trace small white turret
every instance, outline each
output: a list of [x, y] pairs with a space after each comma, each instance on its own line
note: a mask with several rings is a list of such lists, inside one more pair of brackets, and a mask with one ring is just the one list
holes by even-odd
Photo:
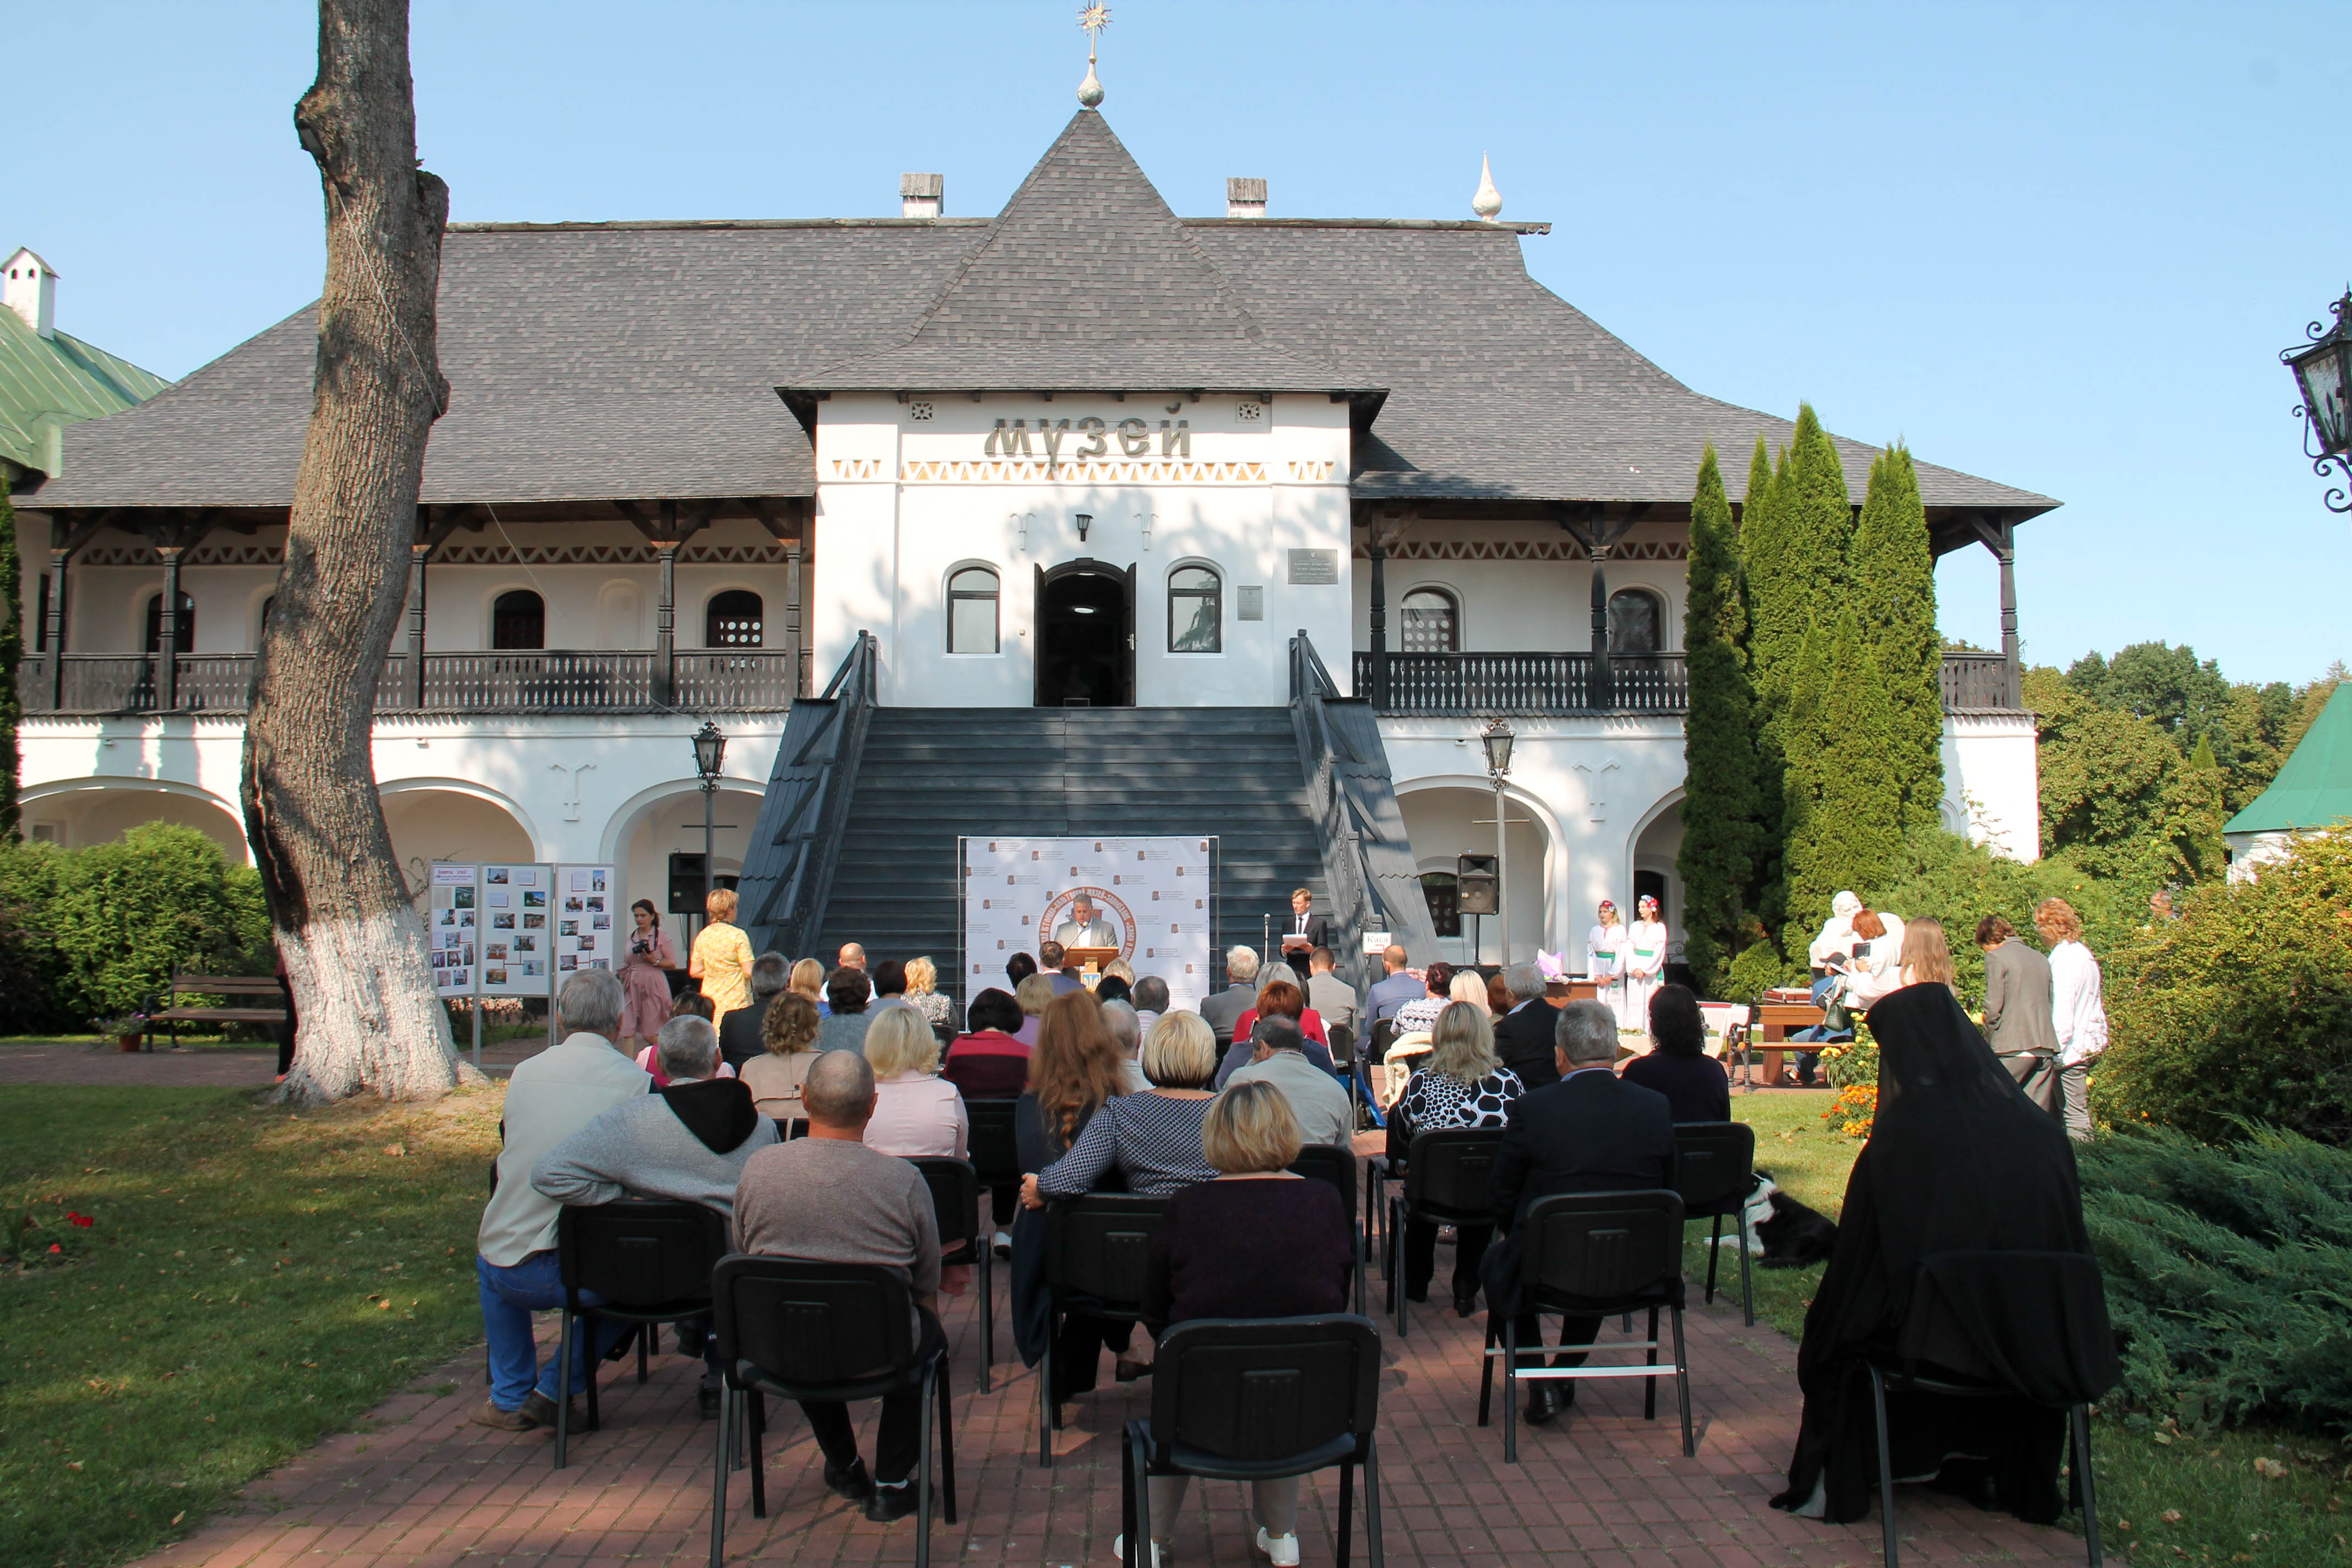
[[1503, 203], [1501, 195], [1492, 178], [1490, 163], [1486, 154], [1482, 154], [1482, 170], [1480, 182], [1471, 204], [1475, 215], [1480, 219], [1489, 222], [1495, 221], [1502, 210]]
[[18, 314], [29, 327], [45, 339], [53, 336], [57, 273], [37, 254], [22, 247], [5, 262], [5, 304]]

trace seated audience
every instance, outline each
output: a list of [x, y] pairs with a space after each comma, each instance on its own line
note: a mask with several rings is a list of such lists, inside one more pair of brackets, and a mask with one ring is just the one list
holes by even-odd
[[1282, 1093], [1304, 1139], [1308, 1142], [1349, 1148], [1353, 1131], [1353, 1103], [1332, 1074], [1312, 1064], [1303, 1053], [1307, 1043], [1294, 1021], [1283, 1016], [1268, 1016], [1254, 1025], [1248, 1043], [1252, 1052], [1250, 1060], [1228, 1076], [1223, 1092], [1230, 1093], [1234, 1086], [1246, 1082], [1269, 1083]]
[[954, 1005], [951, 997], [937, 990], [937, 966], [929, 956], [919, 956], [908, 962], [905, 967], [907, 1001], [935, 1028], [952, 1026], [954, 1019]]
[[1494, 1019], [1494, 1051], [1502, 1065], [1509, 1068], [1526, 1089], [1538, 1088], [1557, 1080], [1554, 1066], [1554, 1037], [1558, 1011], [1546, 1001], [1547, 980], [1540, 967], [1530, 963], [1509, 966], [1498, 978], [1504, 981], [1509, 1003]]
[[[1505, 1126], [1508, 1107], [1527, 1090], [1520, 1078], [1497, 1059], [1494, 1033], [1481, 1007], [1467, 1004], [1449, 1004], [1432, 1033], [1432, 1045], [1393, 1104], [1387, 1129], [1387, 1155], [1401, 1167], [1419, 1132], [1454, 1129], [1497, 1129]], [[1452, 1289], [1456, 1312], [1466, 1319], [1475, 1310], [1482, 1261], [1492, 1237], [1491, 1224], [1458, 1226]], [[1434, 1252], [1439, 1227], [1433, 1220], [1409, 1218], [1403, 1234], [1403, 1286], [1408, 1300], [1425, 1301], [1434, 1269]], [[1558, 1016], [1546, 1006], [1547, 1019]]]
[[877, 1104], [864, 1133], [867, 1145], [882, 1152], [904, 1157], [927, 1156], [966, 1157], [970, 1122], [957, 1086], [935, 1075], [940, 1048], [929, 1026], [913, 1008], [900, 1005], [876, 1013], [864, 1040], [863, 1052], [877, 1078]]
[[906, 994], [908, 984], [906, 965], [895, 960], [884, 960], [870, 965], [868, 972], [875, 994], [868, 1012], [877, 1012], [886, 1007], [908, 1005]]
[[1409, 969], [1409, 954], [1402, 945], [1391, 944], [1381, 954], [1383, 975], [1372, 984], [1366, 994], [1364, 1016], [1367, 1035], [1373, 1025], [1394, 1018], [1398, 1010], [1427, 994], [1423, 980]]
[[[531, 1170], [530, 1184], [544, 1196], [564, 1205], [601, 1205], [627, 1196], [698, 1203], [730, 1219], [737, 1183], [751, 1154], [779, 1141], [774, 1124], [758, 1112], [750, 1089], [738, 1080], [720, 1078], [717, 1033], [705, 1019], [681, 1016], [666, 1023], [656, 1042], [666, 1084], [656, 1095], [635, 1097], [604, 1111], [541, 1156]], [[715, 1417], [719, 1405], [719, 1364], [707, 1332], [702, 1336], [707, 1365], [698, 1396], [705, 1417]]]
[[1161, 1197], [1214, 1175], [1201, 1155], [1200, 1127], [1211, 1100], [1217, 1059], [1213, 1035], [1199, 1016], [1179, 1011], [1163, 1016], [1144, 1046], [1142, 1068], [1152, 1087], [1148, 1092], [1108, 1100], [1088, 1120], [1066, 1155], [1023, 1181], [1024, 1204], [1039, 1208], [1050, 1197], [1076, 1195], [1097, 1189], [1105, 1176], [1117, 1169], [1130, 1191]]
[[1048, 941], [1040, 943], [1038, 954], [1040, 972], [1052, 984], [1057, 995], [1086, 987], [1075, 968], [1067, 963], [1066, 948], [1059, 942]]
[[827, 1011], [824, 994], [825, 972], [822, 963], [813, 958], [803, 958], [791, 966], [788, 989], [808, 999], [816, 1009], [821, 1019]]
[[719, 1022], [720, 1058], [738, 1077], [743, 1065], [764, 1053], [764, 1016], [774, 997], [788, 989], [790, 972], [783, 955], [772, 952], [760, 954], [751, 964], [749, 973], [750, 1005], [730, 1012]]
[[[1302, 1148], [1301, 1133], [1282, 1094], [1263, 1083], [1235, 1083], [1215, 1100], [1202, 1124], [1203, 1152], [1217, 1175], [1177, 1194], [1153, 1239], [1143, 1297], [1147, 1321], [1157, 1330], [1198, 1319], [1286, 1318], [1345, 1313], [1349, 1309], [1353, 1247], [1341, 1199], [1328, 1183], [1301, 1178], [1286, 1169]], [[1299, 1562], [1296, 1525], [1302, 1477], [1251, 1483], [1257, 1548], [1277, 1565]], [[1189, 1477], [1149, 1478], [1153, 1559], [1169, 1563]], [[1271, 1258], [1284, 1260], [1278, 1269], [1265, 1267]]]
[[1649, 1028], [1654, 1049], [1627, 1062], [1622, 1079], [1665, 1096], [1675, 1122], [1721, 1122], [1730, 1121], [1727, 1074], [1719, 1060], [1706, 1055], [1705, 1022], [1696, 997], [1687, 987], [1666, 984], [1652, 996], [1649, 1006]]
[[836, 967], [856, 969], [864, 972], [867, 967], [867, 957], [861, 944], [853, 942], [842, 944], [837, 952]]
[[956, 1086], [966, 1100], [1017, 1098], [1027, 1083], [1032, 1048], [1014, 1037], [1024, 1018], [1017, 1002], [1004, 990], [991, 987], [975, 995], [966, 1014], [971, 1032], [960, 1036], [949, 1046], [940, 1076]]
[[[715, 1009], [709, 998], [699, 994], [690, 993], [679, 997], [671, 1016], [671, 1022], [682, 1018], [696, 1018], [708, 1023], [713, 1021]], [[635, 1065], [649, 1074], [656, 1089], [666, 1087], [671, 1080], [662, 1067], [657, 1037], [635, 1057]], [[738, 1076], [735, 1068], [722, 1059], [715, 1076], [730, 1079]], [[736, 1017], [742, 1010], [739, 1010], [727, 1016]]]
[[1132, 992], [1128, 982], [1116, 975], [1103, 973], [1093, 989], [1098, 1002], [1107, 1003], [1129, 1000]]
[[[1797, 1375], [1805, 1400], [1786, 1489], [1773, 1506], [1832, 1522], [1857, 1520], [1869, 1510], [1878, 1468], [1875, 1419], [1864, 1360], [1904, 1341], [1906, 1310], [1924, 1259], [1949, 1252], [2090, 1252], [2073, 1151], [2063, 1126], [2021, 1093], [1944, 983], [1926, 978], [1883, 999], [1867, 1016], [1879, 1049], [1879, 1101], [1872, 1133], [1850, 1174], [1832, 1253], [1809, 1308]], [[1889, 1447], [1893, 1469], [2041, 1524], [2054, 1521], [2063, 1507], [2061, 1466], [2068, 1417], [2063, 1409], [2011, 1398], [1955, 1399], [1916, 1392], [1888, 1398]], [[2001, 1301], [2016, 1342], [2047, 1349], [2011, 1371], [2028, 1382], [2061, 1387], [2117, 1375], [2112, 1335], [2103, 1304], [2095, 1296], [2056, 1314]], [[1971, 1342], [1959, 1348], [1957, 1362], [1979, 1354]], [[1909, 921], [1910, 941], [1932, 921]]]
[[1033, 1048], [1037, 1041], [1041, 1017], [1061, 993], [1055, 988], [1050, 974], [1040, 973], [1031, 974], [1020, 982], [1014, 994], [1024, 1019], [1015, 1037]]
[[1015, 952], [1006, 963], [1004, 967], [1008, 984], [1016, 994], [1021, 982], [1038, 972], [1038, 965], [1035, 958], [1025, 952]]
[[1147, 975], [1135, 982], [1129, 999], [1137, 1010], [1139, 1022], [1146, 1035], [1156, 1021], [1169, 1010], [1171, 998], [1168, 984], [1162, 977]]
[[[1029, 1066], [1029, 1088], [1015, 1103], [1015, 1131], [1024, 1190], [1046, 1168], [1065, 1156], [1105, 1105], [1129, 1092], [1123, 1060], [1092, 996], [1081, 991], [1055, 1000], [1047, 1009]], [[1045, 1217], [1033, 1206], [1024, 1206], [1015, 1218], [1010, 1238], [1012, 1308], [1016, 1344], [1025, 1364], [1036, 1366], [1045, 1351], [1049, 1303], [1045, 1288]], [[1130, 1340], [1129, 1325], [1071, 1310], [1054, 1339], [1056, 1400], [1066, 1400], [1096, 1388], [1101, 1351], [1124, 1352]]]
[[1360, 1005], [1355, 989], [1336, 974], [1336, 960], [1329, 947], [1316, 947], [1308, 954], [1307, 1005], [1323, 1018], [1326, 1027], [1344, 1026], [1353, 1030]]
[[1118, 979], [1131, 988], [1138, 979], [1129, 961], [1124, 958], [1114, 958], [1101, 966], [1101, 973], [1104, 979]]
[[1230, 949], [1225, 956], [1229, 987], [1202, 1000], [1198, 1015], [1212, 1026], [1214, 1041], [1220, 1047], [1231, 1045], [1237, 1019], [1255, 1005], [1256, 991], [1255, 981], [1260, 970], [1260, 958], [1255, 950], [1239, 944]]
[[[819, 1262], [880, 1265], [906, 1278], [913, 1296], [918, 1355], [928, 1354], [945, 1342], [936, 1313], [941, 1266], [935, 1207], [927, 1182], [910, 1163], [864, 1146], [865, 1127], [874, 1110], [876, 1086], [871, 1068], [856, 1051], [826, 1053], [812, 1067], [803, 1092], [811, 1125], [810, 1136], [762, 1151], [746, 1164], [736, 1195], [736, 1240], [743, 1252]], [[837, 1496], [864, 1502], [866, 1518], [885, 1523], [914, 1512], [919, 1500], [910, 1482], [919, 1459], [920, 1384], [915, 1384], [884, 1397], [877, 1426], [876, 1463], [870, 1475], [861, 1457], [846, 1405], [807, 1402], [801, 1406], [824, 1458], [824, 1481]]]
[[827, 1012], [820, 1029], [818, 1047], [821, 1051], [860, 1050], [872, 1016], [869, 1002], [869, 979], [864, 969], [843, 966], [834, 970], [827, 979]]
[[[1491, 1189], [1498, 1226], [1507, 1234], [1488, 1253], [1484, 1276], [1490, 1312], [1516, 1314], [1521, 1367], [1540, 1365], [1540, 1320], [1532, 1310], [1523, 1311], [1518, 1286], [1519, 1238], [1516, 1227], [1535, 1198], [1565, 1193], [1670, 1187], [1676, 1169], [1671, 1111], [1664, 1096], [1621, 1079], [1612, 1069], [1618, 1048], [1617, 1019], [1610, 1008], [1595, 1001], [1576, 1001], [1559, 1011], [1556, 1026], [1558, 1082], [1528, 1092], [1508, 1106], [1505, 1136], [1493, 1167]], [[1530, 1384], [1525, 1416], [1532, 1425], [1546, 1425], [1576, 1401], [1572, 1380]], [[1570, 1314], [1563, 1321], [1559, 1343], [1564, 1348], [1591, 1346], [1601, 1319]], [[1581, 1365], [1585, 1352], [1580, 1348], [1554, 1361], [1559, 1366]]]
[[1499, 970], [1485, 980], [1483, 999], [1490, 1014], [1490, 1019], [1500, 1019], [1527, 998], [1515, 996], [1507, 978], [1507, 970]]
[[791, 991], [773, 999], [766, 1012], [763, 1038], [765, 1054], [744, 1064], [739, 1076], [753, 1094], [755, 1105], [761, 1114], [788, 1121], [805, 1117], [801, 1104], [803, 1080], [817, 1054], [817, 1041], [821, 1022], [814, 1005], [804, 996]]
[[1429, 964], [1423, 977], [1424, 995], [1399, 1005], [1390, 1016], [1395, 1017], [1397, 1036], [1431, 1029], [1438, 1016], [1453, 998], [1451, 994], [1455, 972], [1454, 966], [1442, 960]]
[[[490, 1389], [471, 1419], [497, 1429], [520, 1431], [555, 1422], [560, 1369], [551, 1359], [543, 1370], [539, 1366], [531, 1314], [564, 1304], [555, 1238], [561, 1204], [537, 1192], [530, 1178], [541, 1157], [614, 1106], [647, 1099], [649, 1077], [613, 1046], [624, 1011], [623, 984], [611, 972], [596, 969], [566, 976], [555, 1006], [563, 1040], [518, 1063], [509, 1081], [503, 1106], [504, 1142], [495, 1165], [497, 1179], [478, 1228], [477, 1272], [490, 1366]], [[583, 1335], [569, 1377], [569, 1392], [584, 1391], [588, 1368], [630, 1331], [621, 1324], [603, 1324], [593, 1346]]]
[[1147, 1092], [1150, 1086], [1143, 1075], [1139, 1060], [1144, 1034], [1139, 1013], [1128, 1001], [1101, 998], [1098, 990], [1097, 994], [1106, 1029], [1121, 1058], [1129, 1093]]
[[1237, 1069], [1251, 1060], [1255, 1026], [1263, 1018], [1283, 1018], [1297, 1026], [1307, 1043], [1307, 1057], [1325, 1072], [1336, 1072], [1319, 1016], [1305, 1005], [1305, 994], [1286, 968], [1276, 972], [1277, 977], [1268, 981], [1258, 993], [1255, 1005], [1237, 1017], [1230, 1047], [1221, 1062], [1217, 1081], [1220, 1087]]
[[698, 990], [689, 990], [680, 994], [673, 1005], [670, 1016], [698, 1016], [713, 1023], [715, 1028], [718, 1019], [718, 1012], [716, 1005], [710, 996]]

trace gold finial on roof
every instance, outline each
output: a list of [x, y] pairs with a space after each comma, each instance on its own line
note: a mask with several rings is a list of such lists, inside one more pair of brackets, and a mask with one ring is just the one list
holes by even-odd
[[1099, 31], [1109, 24], [1111, 17], [1110, 7], [1097, 0], [1093, 0], [1078, 12], [1078, 26], [1089, 35], [1088, 70], [1077, 91], [1078, 100], [1084, 108], [1096, 109], [1105, 98], [1104, 90], [1096, 73], [1097, 46]]

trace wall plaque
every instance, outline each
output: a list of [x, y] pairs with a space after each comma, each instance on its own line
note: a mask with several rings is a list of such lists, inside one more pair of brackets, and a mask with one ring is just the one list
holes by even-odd
[[1239, 585], [1236, 590], [1237, 620], [1247, 622], [1264, 620], [1264, 587], [1260, 585]]
[[1287, 552], [1288, 568], [1287, 581], [1290, 585], [1335, 585], [1338, 582], [1338, 552], [1334, 549], [1292, 549]]

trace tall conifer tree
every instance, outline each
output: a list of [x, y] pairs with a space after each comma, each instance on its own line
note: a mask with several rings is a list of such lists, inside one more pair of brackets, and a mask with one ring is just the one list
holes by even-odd
[[1690, 694], [1685, 730], [1685, 784], [1681, 813], [1684, 835], [1676, 866], [1683, 880], [1686, 958], [1705, 994], [1727, 994], [1729, 962], [1738, 952], [1766, 844], [1761, 824], [1755, 705], [1745, 658], [1748, 616], [1739, 572], [1738, 537], [1712, 443], [1704, 452], [1692, 507], [1684, 643]]
[[0, 839], [14, 841], [20, 837], [19, 781], [20, 777], [19, 726], [23, 709], [17, 679], [23, 653], [21, 570], [13, 509], [5, 474], [0, 474]]
[[1807, 594], [1803, 563], [1790, 550], [1783, 502], [1788, 480], [1788, 455], [1783, 449], [1777, 469], [1760, 434], [1754, 451], [1740, 521], [1741, 580], [1748, 615], [1748, 668], [1756, 723], [1761, 850], [1751, 879], [1755, 909], [1767, 931], [1777, 931], [1781, 920], [1786, 746], [1784, 741], [1794, 673], [1801, 668], [1805, 626], [1801, 607]]
[[1802, 951], [1839, 890], [1852, 889], [1871, 901], [1893, 868], [1902, 831], [1889, 805], [1889, 711], [1881, 698], [1879, 674], [1855, 613], [1849, 607], [1825, 630], [1808, 638], [1809, 666], [1792, 712], [1791, 732], [1805, 737], [1802, 754], [1792, 752], [1787, 776], [1786, 921], [1782, 942], [1791, 955]]
[[1899, 442], [1884, 450], [1873, 463], [1864, 505], [1849, 555], [1858, 623], [1875, 667], [1885, 711], [1885, 765], [1903, 830], [1932, 826], [1941, 821], [1943, 718], [1940, 682], [1942, 641], [1937, 624], [1933, 556], [1913, 458]]

